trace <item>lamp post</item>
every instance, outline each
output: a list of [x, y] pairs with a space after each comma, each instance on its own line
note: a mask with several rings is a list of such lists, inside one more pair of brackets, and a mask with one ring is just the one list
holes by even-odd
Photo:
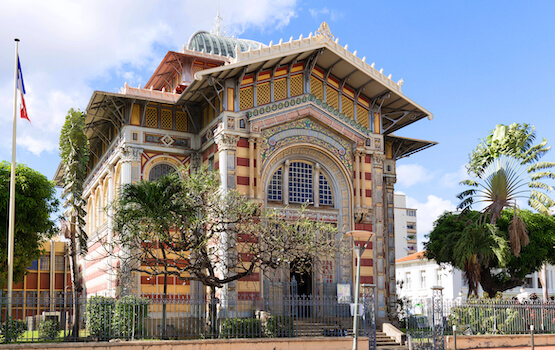
[[[350, 231], [345, 234], [350, 234], [354, 252], [356, 256], [357, 262], [357, 267], [356, 271], [354, 303], [353, 326], [353, 345], [352, 350], [358, 350], [358, 328], [359, 306], [360, 282], [361, 260], [362, 255], [366, 249], [371, 240], [374, 235], [375, 234], [367, 231]], [[368, 238], [364, 245], [357, 245], [352, 234], [354, 233], [370, 234]]]

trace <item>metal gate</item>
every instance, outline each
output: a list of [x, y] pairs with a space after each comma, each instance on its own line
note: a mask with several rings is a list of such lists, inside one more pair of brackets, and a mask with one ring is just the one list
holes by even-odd
[[443, 302], [442, 287], [434, 287], [432, 297], [428, 298], [410, 300], [405, 307], [404, 311], [407, 333], [407, 339], [410, 350], [444, 350], [444, 334], [445, 320], [443, 310]]
[[364, 306], [364, 312], [362, 316], [362, 320], [364, 335], [369, 338], [369, 350], [376, 350], [376, 323], [375, 300], [375, 285], [364, 284], [361, 285], [362, 291], [362, 302]]

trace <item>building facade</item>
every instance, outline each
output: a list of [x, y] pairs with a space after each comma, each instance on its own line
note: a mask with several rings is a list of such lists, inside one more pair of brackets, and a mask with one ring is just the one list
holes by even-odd
[[[396, 160], [431, 146], [436, 143], [394, 136], [396, 130], [433, 115], [401, 93], [403, 80], [395, 82], [347, 48], [339, 45], [326, 24], [322, 23], [316, 34], [266, 45], [248, 40], [228, 38], [205, 32], [196, 32], [180, 52], [168, 52], [144, 88], [125, 85], [119, 93], [95, 91], [86, 110], [86, 127], [91, 147], [90, 171], [86, 180], [87, 228], [90, 240], [89, 253], [83, 262], [87, 293], [113, 295], [121, 292], [118, 262], [103, 251], [101, 241], [113, 238], [109, 208], [122, 184], [155, 179], [182, 165], [203, 165], [220, 172], [220, 184], [223, 189], [235, 189], [268, 208], [275, 208], [293, 220], [302, 203], [311, 202], [308, 209], [315, 219], [336, 224], [340, 236], [351, 233], [357, 242], [364, 242], [374, 233], [371, 245], [362, 256], [362, 284], [376, 284], [378, 315], [385, 317], [388, 304], [395, 302], [395, 284], [394, 189]], [[314, 272], [311, 278], [311, 294], [323, 294], [325, 283], [353, 283], [354, 255], [348, 254], [333, 261], [321, 272]], [[274, 282], [258, 273], [226, 286], [224, 293], [229, 296], [256, 295], [264, 297], [264, 286]], [[161, 281], [134, 274], [131, 293], [161, 293]], [[206, 292], [202, 286], [170, 281], [169, 294], [196, 295]], [[292, 277], [286, 273], [276, 276], [277, 282], [286, 282]]]
[[403, 194], [394, 194], [394, 210], [395, 232], [395, 251], [396, 259], [399, 259], [417, 252], [417, 210], [412, 208], [407, 208], [406, 201], [406, 196]]

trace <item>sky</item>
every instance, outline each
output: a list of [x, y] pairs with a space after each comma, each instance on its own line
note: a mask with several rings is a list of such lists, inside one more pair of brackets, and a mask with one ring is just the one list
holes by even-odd
[[[69, 108], [85, 109], [94, 90], [118, 92], [125, 82], [132, 86], [144, 85], [168, 50], [181, 50], [196, 30], [212, 30], [219, 6], [226, 34], [267, 43], [316, 32], [321, 22], [326, 21], [333, 35], [368, 62], [373, 62], [395, 81], [404, 80], [403, 93], [434, 114], [433, 120], [424, 119], [398, 131], [396, 135], [439, 142], [436, 146], [398, 161], [396, 192], [406, 193], [408, 206], [417, 209], [419, 248], [439, 214], [456, 209], [458, 202], [456, 195], [465, 188], [458, 183], [467, 177], [465, 169], [469, 154], [496, 124], [527, 123], [535, 126], [538, 140], [546, 138], [551, 145], [555, 143], [554, 117], [555, 87], [555, 1], [458, 1], [432, 0], [420, 1], [370, 0], [350, 1], [244, 0], [226, 1], [154, 0], [48, 0], [2, 0], [0, 4], [0, 160], [11, 160], [14, 75], [14, 38], [20, 38], [19, 52], [27, 93], [25, 98], [31, 123], [18, 120], [16, 161], [27, 165], [52, 178], [59, 162], [58, 147], [59, 133]], [[542, 159], [555, 162], [555, 150]]]

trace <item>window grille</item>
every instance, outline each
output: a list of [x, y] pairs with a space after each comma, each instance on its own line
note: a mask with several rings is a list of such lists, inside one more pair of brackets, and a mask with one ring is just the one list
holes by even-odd
[[361, 106], [357, 104], [356, 109], [357, 107], [357, 122], [361, 125], [369, 129], [370, 129], [369, 125], [369, 114], [368, 110]]
[[176, 114], [176, 130], [179, 131], [186, 132], [187, 130], [187, 116], [185, 112], [179, 111]]
[[170, 110], [162, 109], [161, 114], [161, 127], [164, 129], [173, 129], [172, 111]]
[[292, 162], [289, 167], [289, 203], [300, 203], [313, 202], [313, 171], [311, 165], [303, 162]]
[[146, 119], [145, 123], [146, 127], [155, 128], [157, 128], [158, 124], [157, 111], [157, 109], [153, 107], [147, 107], [146, 114]]
[[271, 93], [271, 89], [270, 82], [266, 82], [266, 83], [259, 84], [257, 87], [257, 104], [258, 106], [270, 103]]
[[324, 100], [323, 91], [323, 82], [321, 81], [317, 78], [313, 76], [311, 76], [311, 94], [315, 96], [318, 99], [322, 101]]
[[254, 106], [253, 89], [252, 85], [248, 87], [240, 89], [239, 94], [239, 104], [240, 110], [243, 110], [251, 108]]
[[281, 166], [273, 175], [270, 181], [270, 183], [268, 187], [268, 200], [271, 201], [281, 201], [283, 200], [282, 195], [282, 171]]
[[333, 89], [328, 84], [328, 87], [326, 91], [327, 103], [330, 106], [337, 110], [339, 110], [339, 102], [338, 91]]
[[354, 103], [351, 99], [344, 95], [342, 97], [342, 113], [349, 117], [349, 118], [354, 120]]
[[303, 94], [304, 91], [303, 86], [303, 74], [298, 74], [290, 77], [291, 86], [290, 84], [291, 93], [291, 96], [295, 96]]
[[319, 181], [319, 204], [322, 205], [333, 205], [333, 200], [331, 188], [328, 182], [326, 177], [322, 174], [320, 172]]
[[287, 83], [286, 78], [282, 78], [282, 79], [275, 80], [274, 85], [274, 100], [276, 101], [281, 100], [287, 98]]
[[149, 177], [148, 177], [150, 181], [155, 181], [171, 173], [175, 172], [175, 168], [172, 166], [168, 164], [159, 164], [157, 165], [156, 165], [151, 169], [149, 173]]

